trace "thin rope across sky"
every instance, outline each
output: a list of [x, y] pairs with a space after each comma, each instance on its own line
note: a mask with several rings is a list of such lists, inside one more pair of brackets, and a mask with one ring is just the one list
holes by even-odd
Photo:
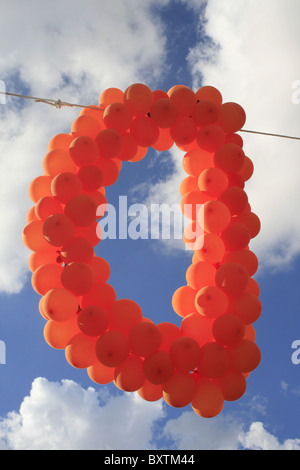
[[[73, 107], [86, 108], [97, 109], [100, 111], [105, 111], [97, 106], [83, 105], [65, 102], [59, 99], [54, 99], [40, 98], [24, 95], [6, 92], [0, 91], [0, 94], [3, 94], [9, 96], [21, 98], [34, 100], [36, 102], [44, 103], [53, 106], [58, 109], [60, 109], [63, 107]], [[241, 129], [240, 132], [269, 136], [282, 138], [296, 140], [300, 140], [300, 137], [291, 136], [273, 133], [264, 132], [251, 130]]]

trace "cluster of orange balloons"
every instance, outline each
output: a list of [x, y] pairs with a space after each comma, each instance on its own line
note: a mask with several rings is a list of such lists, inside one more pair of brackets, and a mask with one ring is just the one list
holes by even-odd
[[[42, 162], [43, 174], [31, 181], [29, 195], [34, 205], [28, 212], [26, 225], [23, 231], [23, 242], [31, 252], [29, 264], [33, 289], [40, 295], [39, 311], [45, 320], [44, 338], [51, 347], [65, 351], [66, 360], [74, 367], [87, 370], [88, 376], [98, 384], [114, 383], [119, 389], [129, 392], [135, 391], [146, 401], [155, 401], [163, 398], [168, 405], [179, 408], [190, 404], [195, 413], [207, 419], [221, 413], [225, 401], [235, 401], [245, 393], [247, 376], [260, 363], [260, 351], [256, 344], [253, 324], [260, 316], [259, 286], [253, 277], [258, 267], [257, 257], [249, 248], [249, 243], [260, 231], [260, 220], [251, 210], [244, 187], [253, 172], [253, 164], [243, 151], [243, 141], [238, 132], [245, 124], [245, 112], [237, 103], [223, 103], [222, 96], [216, 88], [205, 85], [196, 92], [183, 85], [174, 86], [167, 92], [152, 89], [138, 82], [123, 90], [110, 88], [101, 93], [98, 106], [85, 107], [73, 122], [69, 134], [58, 134], [51, 139]], [[137, 162], [144, 158], [149, 147], [162, 151], [170, 149], [175, 144], [184, 151], [183, 167], [187, 175], [180, 187], [183, 214], [191, 221], [183, 234], [183, 240], [194, 253], [192, 263], [186, 271], [186, 284], [175, 291], [172, 301], [173, 309], [182, 319], [180, 327], [167, 322], [157, 324], [144, 316], [141, 307], [134, 301], [126, 298], [120, 299], [109, 282], [110, 267], [107, 261], [94, 253], [100, 240], [98, 222], [105, 213], [106, 200], [105, 187], [115, 184], [124, 161]]]

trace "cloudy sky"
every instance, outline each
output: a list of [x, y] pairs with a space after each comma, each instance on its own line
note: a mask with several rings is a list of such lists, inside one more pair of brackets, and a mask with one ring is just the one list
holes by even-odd
[[[45, 104], [8, 97], [0, 103], [0, 204], [2, 221], [0, 235], [0, 339], [4, 342], [6, 353], [5, 364], [0, 365], [0, 449], [252, 449], [300, 449], [300, 367], [297, 352], [291, 346], [300, 336], [299, 302], [300, 206], [300, 143], [296, 140], [242, 133], [245, 152], [254, 161], [255, 173], [245, 187], [253, 210], [259, 215], [262, 225], [261, 233], [252, 243], [252, 248], [259, 257], [260, 267], [256, 277], [260, 285], [263, 314], [256, 324], [257, 340], [262, 352], [262, 362], [249, 381], [247, 392], [238, 402], [226, 405], [221, 415], [211, 420], [202, 420], [189, 409], [172, 410], [162, 402], [146, 403], [135, 394], [122, 394], [113, 386], [98, 387], [81, 371], [71, 368], [60, 351], [51, 350], [43, 338], [43, 321], [38, 310], [38, 296], [32, 291], [28, 266], [29, 251], [23, 246], [21, 236], [31, 202], [28, 196], [28, 187], [31, 180], [42, 173], [42, 162], [49, 140], [58, 133], [69, 132], [72, 122], [78, 115], [78, 108], [56, 109]], [[0, 0], [0, 81], [6, 91], [85, 105], [98, 103], [99, 94], [108, 87], [127, 88], [131, 83], [144, 82], [152, 89], [168, 90], [172, 85], [183, 84], [196, 90], [203, 85], [213, 85], [221, 91], [224, 101], [235, 101], [243, 106], [247, 115], [245, 129], [300, 137], [300, 74], [298, 57], [300, 4], [297, 0], [154, 0], [86, 0], [40, 1]], [[120, 296], [135, 299], [154, 321], [179, 322], [170, 306], [171, 294], [182, 284], [190, 258], [179, 241], [120, 240], [101, 245], [100, 255], [109, 260], [112, 270], [111, 281]], [[174, 148], [162, 155], [152, 151], [140, 163], [123, 165], [122, 176], [107, 194], [114, 203], [120, 194], [127, 195], [132, 202], [177, 204], [180, 200], [179, 185], [184, 175], [181, 164], [182, 153]]]

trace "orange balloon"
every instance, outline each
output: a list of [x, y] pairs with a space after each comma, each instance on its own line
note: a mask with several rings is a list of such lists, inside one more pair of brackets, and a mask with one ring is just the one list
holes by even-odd
[[244, 181], [248, 181], [251, 177], [253, 174], [254, 170], [254, 166], [252, 160], [248, 157], [246, 155], [242, 166], [238, 172], [238, 175], [242, 177]]
[[208, 201], [209, 198], [205, 193], [198, 190], [199, 191], [192, 191], [185, 194], [182, 198], [180, 204], [181, 210], [183, 215], [187, 218], [191, 220], [196, 220], [197, 216], [198, 213], [204, 203]]
[[225, 254], [225, 246], [223, 242], [220, 237], [216, 234], [212, 233], [204, 233], [198, 237], [195, 243], [194, 248], [195, 253], [197, 260], [207, 262], [213, 264], [217, 263], [221, 261]]
[[202, 378], [196, 383], [196, 388], [191, 404], [193, 409], [195, 413], [204, 418], [212, 418], [220, 414], [224, 406], [224, 398], [220, 387], [214, 382], [206, 378]]
[[204, 86], [197, 90], [196, 95], [197, 100], [202, 101], [208, 100], [213, 102], [219, 107], [221, 106], [223, 99], [221, 94], [219, 90], [212, 86]]
[[86, 194], [79, 194], [68, 201], [64, 209], [65, 214], [76, 226], [83, 227], [90, 225], [96, 221], [97, 204], [94, 198]]
[[104, 110], [102, 110], [99, 106], [93, 105], [89, 105], [88, 107], [82, 108], [79, 114], [80, 116], [85, 115], [91, 116], [99, 121], [102, 129], [104, 127], [103, 118], [103, 114]]
[[172, 298], [172, 306], [175, 312], [181, 317], [185, 317], [196, 311], [195, 304], [195, 297], [198, 291], [189, 286], [182, 286], [175, 291]]
[[200, 346], [214, 339], [212, 333], [212, 321], [208, 318], [198, 314], [199, 313], [192, 313], [184, 318], [181, 323], [180, 329], [182, 334], [180, 335], [193, 338]]
[[243, 321], [236, 315], [232, 313], [229, 313], [222, 315], [215, 319], [212, 326], [212, 330], [215, 340], [220, 344], [224, 346], [232, 346], [236, 344], [243, 339], [245, 332], [245, 326]]
[[28, 223], [32, 221], [33, 220], [39, 220], [36, 215], [35, 210], [35, 206], [32, 206], [28, 211], [26, 215], [26, 222]]
[[160, 400], [162, 397], [162, 385], [156, 385], [151, 383], [145, 379], [145, 381], [143, 385], [137, 392], [140, 397], [146, 401], [152, 402]]
[[158, 151], [166, 151], [170, 149], [174, 144], [174, 140], [172, 138], [170, 134], [170, 129], [168, 128], [159, 128], [159, 136], [155, 143], [153, 145], [152, 143], [152, 148]]
[[141, 358], [134, 355], [129, 355], [126, 359], [122, 364], [115, 368], [114, 377], [114, 382], [117, 387], [122, 390], [128, 392], [133, 392], [139, 390], [143, 385], [145, 381], [145, 377], [143, 367], [143, 361]]
[[242, 294], [246, 290], [249, 280], [249, 276], [247, 270], [241, 265], [237, 263], [231, 262], [226, 262], [219, 267], [216, 273], [216, 285], [224, 290], [225, 293], [229, 296], [237, 296]]
[[123, 102], [123, 92], [121, 89], [114, 87], [113, 87], [105, 89], [100, 95], [99, 98], [99, 104], [100, 108], [105, 108], [110, 104], [114, 103], [115, 102]]
[[55, 177], [57, 174], [65, 172], [76, 172], [76, 167], [68, 151], [59, 149], [54, 149], [47, 153], [44, 157], [42, 163], [44, 174], [51, 177]]
[[98, 361], [97, 361], [87, 368], [87, 373], [90, 379], [96, 383], [104, 385], [113, 382], [114, 378], [114, 368], [105, 366]]
[[228, 262], [233, 262], [238, 263], [245, 267], [250, 277], [254, 275], [257, 271], [258, 267], [258, 259], [256, 255], [250, 250], [246, 248], [244, 249], [226, 253], [222, 261], [223, 263]]
[[164, 383], [172, 377], [174, 369], [173, 363], [171, 358], [169, 354], [165, 351], [160, 350], [155, 352], [149, 356], [145, 358], [143, 364], [143, 368], [146, 379], [151, 383], [157, 385]]
[[181, 408], [186, 406], [190, 404], [194, 395], [196, 386], [193, 376], [189, 373], [184, 371], [176, 371], [173, 375], [168, 381], [163, 384], [163, 397], [166, 403], [170, 406], [177, 408]]
[[243, 138], [238, 134], [227, 134], [226, 136], [225, 143], [228, 144], [230, 144], [229, 143], [238, 145], [243, 148], [244, 144]]
[[98, 166], [94, 165], [87, 165], [89, 166], [82, 167], [78, 170], [77, 175], [79, 178], [83, 188], [86, 191], [97, 191], [103, 184], [103, 175], [100, 168]]
[[76, 237], [69, 243], [61, 248], [60, 253], [65, 263], [68, 264], [75, 261], [80, 261], [88, 263], [91, 261], [94, 255], [94, 251], [93, 247], [89, 241], [85, 238], [81, 237]]
[[96, 256], [94, 256], [89, 263], [93, 270], [95, 274], [95, 283], [106, 283], [108, 280], [110, 276], [110, 266], [108, 262], [103, 258]]
[[246, 339], [251, 341], [254, 342], [256, 341], [256, 332], [254, 327], [252, 326], [254, 325], [245, 325], [245, 329], [244, 338], [242, 339]]
[[29, 267], [29, 269], [33, 272], [39, 267], [46, 264], [56, 264], [54, 263], [62, 264], [62, 260], [60, 257], [59, 253], [54, 249], [54, 250], [45, 251], [39, 252], [41, 251], [31, 253], [31, 254], [28, 261]]
[[258, 298], [260, 295], [260, 287], [256, 280], [250, 277], [249, 282], [247, 287], [246, 292], [250, 292], [257, 296]]
[[114, 129], [105, 129], [100, 132], [96, 136], [95, 140], [97, 144], [99, 153], [99, 157], [103, 159], [108, 159], [115, 158], [119, 156], [123, 149], [123, 139], [121, 133]]
[[227, 312], [229, 305], [229, 300], [227, 295], [220, 288], [213, 285], [207, 285], [207, 286], [200, 288], [195, 298], [195, 305], [198, 312], [202, 315], [209, 318], [216, 318], [221, 315]]
[[197, 290], [201, 289], [205, 286], [213, 286], [215, 283], [216, 268], [212, 265], [203, 261], [197, 261], [189, 266], [186, 273], [187, 284], [193, 289]]
[[170, 134], [176, 145], [180, 146], [184, 146], [191, 143], [196, 139], [197, 131], [197, 127], [194, 121], [190, 117], [186, 116], [181, 116], [170, 129]]
[[236, 371], [243, 373], [251, 372], [258, 367], [261, 359], [261, 353], [259, 347], [254, 342], [244, 339], [232, 348], [229, 351], [231, 367]]
[[63, 204], [66, 204], [69, 200], [83, 192], [83, 187], [82, 183], [77, 175], [73, 173], [68, 172], [64, 172], [59, 174], [53, 178], [51, 185], [51, 190], [52, 194], [57, 200]]
[[219, 115], [218, 124], [223, 128], [226, 133], [233, 133], [239, 131], [244, 125], [246, 121], [246, 114], [243, 108], [239, 104], [231, 102], [226, 102], [228, 103], [223, 103], [219, 109]]
[[73, 122], [71, 128], [71, 134], [74, 138], [82, 136], [89, 137], [94, 139], [101, 130], [101, 126], [99, 120], [92, 116], [86, 115], [79, 115]]
[[44, 328], [44, 338], [49, 346], [55, 349], [62, 350], [66, 348], [71, 340], [76, 334], [80, 333], [77, 323], [77, 318], [75, 315], [65, 321], [58, 322], [53, 320], [48, 320]]
[[100, 363], [107, 367], [116, 367], [121, 365], [127, 358], [129, 354], [129, 346], [128, 341], [125, 335], [118, 331], [107, 331], [97, 340], [95, 349], [97, 357]]
[[238, 215], [244, 211], [248, 203], [248, 197], [245, 191], [241, 188], [232, 186], [224, 190], [220, 196], [219, 200], [226, 204], [230, 211], [232, 215]]
[[108, 312], [116, 300], [116, 293], [113, 287], [109, 284], [105, 282], [97, 282], [91, 290], [86, 294], [82, 298], [82, 307], [90, 305], [98, 305], [102, 307]]
[[72, 159], [76, 166], [81, 167], [87, 165], [92, 165], [98, 160], [99, 156], [99, 152], [98, 147], [94, 139], [88, 136], [79, 136], [73, 140], [69, 148], [69, 152]]
[[242, 167], [244, 163], [245, 159], [245, 155], [243, 149], [238, 145], [231, 143], [224, 143], [224, 145], [221, 145], [216, 151], [214, 155], [214, 164], [216, 167], [221, 169], [228, 174], [232, 174], [238, 172]]
[[208, 100], [202, 100], [197, 102], [194, 108], [192, 113], [192, 117], [194, 121], [198, 126], [202, 127], [208, 125], [215, 124], [218, 119], [219, 113], [219, 106], [212, 101]]
[[235, 401], [242, 397], [245, 393], [247, 384], [244, 375], [236, 371], [228, 370], [223, 376], [218, 379], [218, 385], [220, 386], [224, 399], [225, 400], [231, 402]]
[[241, 250], [245, 249], [248, 245], [250, 241], [250, 235], [249, 231], [245, 225], [239, 223], [233, 222], [220, 234], [220, 236], [225, 246], [226, 250], [230, 251]]
[[197, 191], [199, 190], [197, 177], [189, 176], [182, 180], [180, 187], [180, 192], [181, 196], [183, 196], [188, 193], [191, 192]]
[[231, 216], [230, 212], [228, 208], [225, 204], [220, 201], [215, 200], [211, 200], [203, 204], [198, 213], [198, 220], [199, 224], [205, 232], [217, 234], [224, 231], [229, 225], [231, 220]]
[[44, 197], [38, 201], [35, 207], [35, 212], [38, 219], [41, 220], [45, 221], [49, 216], [58, 213], [63, 213], [63, 209], [62, 205], [53, 197], [48, 196]]
[[52, 178], [51, 177], [46, 175], [42, 175], [42, 176], [37, 177], [33, 180], [31, 182], [29, 186], [29, 190], [28, 191], [30, 199], [35, 203], [37, 203], [42, 197], [51, 196], [51, 191], [50, 187], [51, 187]]
[[120, 331], [127, 336], [134, 325], [135, 325], [141, 321], [143, 316], [142, 311], [139, 305], [135, 302], [129, 299], [118, 299], [112, 306], [109, 312], [109, 321], [108, 328], [111, 330], [115, 330]]
[[122, 161], [129, 161], [136, 156], [136, 155], [138, 151], [138, 146], [136, 141], [132, 135], [128, 132], [124, 132], [121, 134], [123, 141], [123, 148], [121, 152], [118, 156], [117, 158]]
[[65, 349], [65, 356], [70, 365], [71, 365], [75, 368], [84, 369], [92, 365], [97, 360], [95, 351], [95, 347], [97, 339], [93, 337], [85, 335], [81, 332], [72, 337]]
[[180, 337], [173, 342], [170, 348], [169, 353], [173, 362], [174, 366], [178, 369], [185, 371], [193, 371], [197, 366], [199, 362], [200, 356], [200, 347], [197, 341], [190, 337]]
[[251, 239], [256, 237], [260, 231], [261, 227], [261, 225], [259, 217], [254, 213], [250, 211], [249, 211], [238, 214], [234, 221], [244, 224], [247, 227], [250, 233]]
[[104, 309], [97, 305], [92, 305], [84, 308], [79, 312], [78, 317], [78, 325], [80, 330], [85, 334], [89, 336], [100, 336], [106, 331], [108, 323], [108, 314]]
[[49, 243], [45, 239], [43, 233], [43, 222], [39, 220], [32, 220], [31, 222], [27, 223], [23, 230], [22, 235], [22, 240], [25, 246], [30, 250], [34, 252], [43, 251], [49, 251], [50, 247]]
[[247, 325], [251, 324], [257, 321], [260, 317], [262, 310], [262, 305], [258, 297], [254, 293], [250, 292], [244, 292], [241, 296], [235, 297], [231, 299], [230, 306], [230, 311], [236, 315]]
[[44, 296], [43, 301], [43, 309], [45, 313], [49, 319], [58, 322], [64, 322], [75, 316], [78, 311], [78, 298], [73, 294], [69, 291], [62, 287], [54, 287], [47, 292]]
[[123, 102], [130, 110], [134, 116], [143, 116], [150, 112], [153, 101], [153, 93], [149, 87], [141, 83], [135, 83], [127, 88], [124, 93]]
[[208, 196], [213, 197], [217, 197], [221, 195], [227, 189], [228, 185], [228, 177], [224, 171], [218, 168], [211, 167], [213, 168], [208, 168], [202, 172], [199, 176], [198, 181], [198, 187], [200, 190], [205, 192]]
[[199, 372], [204, 376], [212, 379], [220, 377], [226, 372], [229, 366], [229, 354], [226, 348], [219, 344], [215, 342], [209, 342], [202, 346], [198, 368]]
[[162, 98], [154, 101], [151, 108], [150, 112], [151, 118], [156, 122], [157, 126], [164, 129], [172, 127], [175, 123], [177, 119], [178, 115], [178, 111], [176, 103], [168, 98], [168, 95], [167, 98]]
[[47, 242], [56, 247], [60, 247], [68, 243], [72, 240], [75, 235], [75, 226], [71, 219], [64, 214], [54, 214], [47, 218], [43, 225], [43, 235]]
[[204, 126], [198, 131], [197, 136], [197, 143], [200, 148], [208, 152], [216, 152], [218, 148], [222, 146], [225, 142], [225, 134], [223, 130], [218, 126], [214, 124]]
[[157, 125], [150, 117], [146, 116], [141, 116], [135, 118], [132, 123], [130, 130], [131, 135], [134, 137], [138, 145], [142, 147], [151, 147], [158, 140], [159, 136], [159, 129]]
[[62, 287], [61, 278], [61, 274], [63, 270], [63, 267], [57, 264], [46, 264], [37, 268], [33, 273], [31, 279], [32, 286], [35, 291], [40, 295], [44, 295], [53, 288], [58, 287]]
[[72, 262], [64, 267], [62, 271], [61, 277], [61, 281], [64, 288], [67, 289], [75, 295], [79, 296], [84, 295], [91, 291], [95, 281], [95, 275], [93, 270], [89, 264], [82, 262]]
[[199, 148], [195, 148], [188, 151], [184, 156], [182, 165], [185, 172], [189, 175], [198, 178], [201, 173], [207, 168], [213, 166], [213, 158], [212, 154], [205, 151]]
[[48, 146], [48, 151], [54, 150], [55, 149], [68, 150], [70, 145], [72, 142], [74, 138], [69, 134], [62, 133], [56, 135], [49, 141]]
[[173, 87], [168, 91], [168, 95], [171, 101], [173, 101], [176, 105], [178, 110], [178, 114], [185, 116], [190, 116], [196, 104], [197, 100], [195, 93], [191, 89], [186, 86], [176, 86], [178, 87]]
[[174, 340], [180, 337], [180, 328], [172, 323], [166, 322], [162, 322], [157, 325], [161, 333], [162, 341], [161, 340], [160, 350], [164, 351], [169, 352], [170, 347]]
[[161, 344], [162, 338], [161, 332], [157, 325], [151, 322], [147, 321], [141, 321], [134, 325], [131, 330], [129, 334], [129, 341], [130, 347], [133, 353], [139, 356], [146, 357], [152, 354], [157, 351]]
[[129, 108], [124, 103], [120, 102], [115, 102], [108, 105], [105, 110], [103, 116], [103, 120], [106, 127], [114, 129], [120, 132], [126, 131], [130, 126], [132, 122], [133, 117], [131, 112]]
[[84, 227], [82, 227], [76, 226], [75, 236], [78, 237], [86, 238], [90, 243], [93, 247], [94, 247], [99, 244], [99, 242], [101, 238], [102, 233], [101, 232], [101, 227], [99, 226], [97, 221], [88, 226]]
[[117, 180], [118, 179], [120, 170], [117, 164], [116, 159], [100, 158], [97, 162], [97, 164], [102, 172], [103, 178], [103, 186], [110, 186], [114, 184]]

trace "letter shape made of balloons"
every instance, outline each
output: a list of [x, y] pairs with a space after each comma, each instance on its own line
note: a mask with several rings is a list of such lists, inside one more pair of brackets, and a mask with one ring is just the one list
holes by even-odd
[[[72, 123], [70, 133], [61, 133], [52, 138], [42, 162], [43, 174], [31, 181], [29, 195], [34, 205], [28, 212], [26, 225], [23, 231], [23, 242], [31, 252], [29, 259], [33, 289], [40, 295], [39, 312], [45, 318], [44, 339], [51, 347], [65, 351], [66, 360], [75, 368], [86, 369], [91, 380], [98, 384], [114, 383], [120, 390], [135, 392], [146, 401], [164, 400], [169, 406], [178, 408], [190, 405], [197, 415], [208, 419], [217, 415], [223, 410], [225, 400], [231, 402], [239, 399], [245, 394], [247, 377], [260, 363], [261, 355], [253, 325], [261, 315], [260, 288], [254, 276], [258, 268], [258, 258], [249, 248], [249, 243], [260, 232], [260, 219], [251, 209], [244, 187], [253, 174], [253, 162], [243, 151], [243, 141], [239, 133], [246, 120], [245, 110], [235, 102], [223, 102], [222, 94], [213, 86], [204, 86], [195, 92], [185, 85], [176, 85], [167, 91], [152, 90], [144, 84], [136, 83], [126, 89], [110, 88], [101, 93], [98, 105], [84, 108]], [[172, 300], [173, 311], [182, 318], [180, 327], [168, 322], [156, 323], [144, 316], [141, 308], [136, 302], [126, 298], [118, 299], [114, 288], [109, 284], [110, 266], [106, 260], [96, 255], [94, 250], [99, 241], [99, 218], [105, 214], [105, 188], [115, 183], [124, 162], [137, 162], [144, 158], [149, 147], [159, 151], [169, 150], [174, 144], [184, 152], [183, 168], [187, 175], [180, 185], [182, 213], [190, 221], [183, 234], [183, 242], [194, 252], [191, 264], [186, 271], [186, 284], [175, 291]], [[97, 210], [100, 205], [103, 209], [100, 216]]]

